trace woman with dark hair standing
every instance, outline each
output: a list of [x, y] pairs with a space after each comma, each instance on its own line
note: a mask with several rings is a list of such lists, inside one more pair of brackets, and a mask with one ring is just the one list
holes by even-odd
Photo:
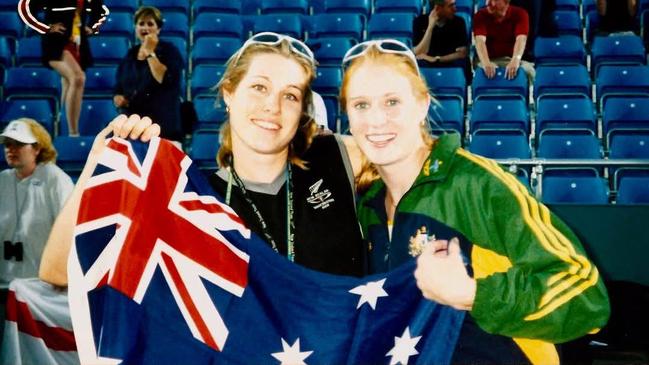
[[144, 6], [137, 10], [134, 17], [136, 38], [141, 42], [137, 45], [133, 46], [119, 65], [113, 100], [116, 107], [120, 108], [125, 115], [136, 114], [149, 117], [160, 125], [162, 137], [176, 141], [181, 141], [183, 136], [180, 119], [180, 79], [183, 62], [179, 50], [172, 44], [158, 38], [163, 23], [162, 14], [156, 7]]
[[[42, 61], [44, 65], [57, 71], [62, 77], [62, 94], [61, 103], [65, 110], [70, 135], [79, 135], [78, 122], [80, 114], [85, 82], [85, 69], [92, 65], [92, 57], [88, 43], [87, 36], [97, 33], [109, 13], [108, 7], [104, 6], [101, 0], [20, 0], [18, 4], [18, 11], [21, 18], [27, 25], [42, 35]], [[45, 17], [44, 22], [32, 15], [44, 10]]]

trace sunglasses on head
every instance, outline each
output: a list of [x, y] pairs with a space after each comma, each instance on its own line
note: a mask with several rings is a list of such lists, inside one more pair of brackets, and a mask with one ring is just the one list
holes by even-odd
[[385, 39], [383, 40], [373, 40], [367, 41], [357, 44], [348, 50], [344, 56], [342, 62], [343, 68], [348, 67], [352, 60], [365, 54], [370, 48], [374, 47], [379, 51], [383, 53], [388, 53], [406, 56], [412, 63], [419, 74], [419, 69], [416, 58], [414, 54], [407, 45], [397, 40], [391, 39]]
[[274, 46], [278, 45], [283, 41], [287, 41], [292, 51], [304, 58], [308, 60], [311, 65], [315, 66], [315, 61], [314, 54], [308, 46], [299, 40], [289, 36], [271, 32], [262, 32], [254, 35], [247, 40], [237, 52], [235, 63], [236, 63], [245, 50], [252, 45], [259, 44]]

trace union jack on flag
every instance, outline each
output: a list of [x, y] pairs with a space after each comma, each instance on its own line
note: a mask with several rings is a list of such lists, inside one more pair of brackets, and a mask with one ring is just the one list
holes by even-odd
[[389, 273], [358, 279], [315, 272], [290, 262], [273, 251], [245, 225], [232, 209], [223, 203], [211, 189], [198, 169], [182, 151], [167, 141], [156, 138], [147, 144], [114, 138], [107, 141], [98, 166], [84, 190], [68, 266], [70, 306], [79, 355], [82, 363], [135, 363], [158, 364], [193, 363], [278, 364], [371, 364], [446, 363], [450, 361], [465, 313], [423, 299], [413, 279], [414, 260]]

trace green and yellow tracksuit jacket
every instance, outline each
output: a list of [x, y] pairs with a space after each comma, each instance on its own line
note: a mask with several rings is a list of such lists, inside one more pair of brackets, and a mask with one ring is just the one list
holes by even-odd
[[384, 202], [386, 185], [377, 180], [363, 196], [359, 203], [358, 215], [366, 238], [369, 242], [369, 264], [371, 273], [388, 271], [410, 258], [408, 246], [411, 237], [415, 236], [419, 228], [426, 227], [428, 234], [447, 240], [458, 236], [471, 275], [477, 279], [477, 291], [470, 319], [479, 325], [480, 331], [503, 336], [515, 347], [520, 348], [530, 362], [544, 364], [560, 362], [553, 343], [564, 342], [598, 330], [607, 322], [610, 312], [607, 293], [597, 269], [589, 260], [574, 233], [545, 206], [537, 201], [513, 175], [505, 171], [493, 161], [470, 153], [461, 148], [458, 135], [451, 134], [440, 137], [411, 188], [402, 198], [396, 209], [391, 238], [388, 233]]

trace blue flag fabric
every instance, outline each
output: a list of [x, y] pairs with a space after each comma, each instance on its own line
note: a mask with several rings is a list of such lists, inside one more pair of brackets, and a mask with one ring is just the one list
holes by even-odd
[[168, 141], [155, 139], [148, 144], [112, 139], [107, 142], [98, 167], [85, 188], [75, 232], [75, 240], [69, 262], [70, 304], [77, 346], [82, 363], [167, 364], [409, 364], [448, 364], [451, 358], [465, 313], [424, 299], [414, 282], [414, 259], [386, 274], [370, 276], [361, 279], [319, 273], [289, 262], [247, 229], [232, 209], [222, 203], [190, 159]]

